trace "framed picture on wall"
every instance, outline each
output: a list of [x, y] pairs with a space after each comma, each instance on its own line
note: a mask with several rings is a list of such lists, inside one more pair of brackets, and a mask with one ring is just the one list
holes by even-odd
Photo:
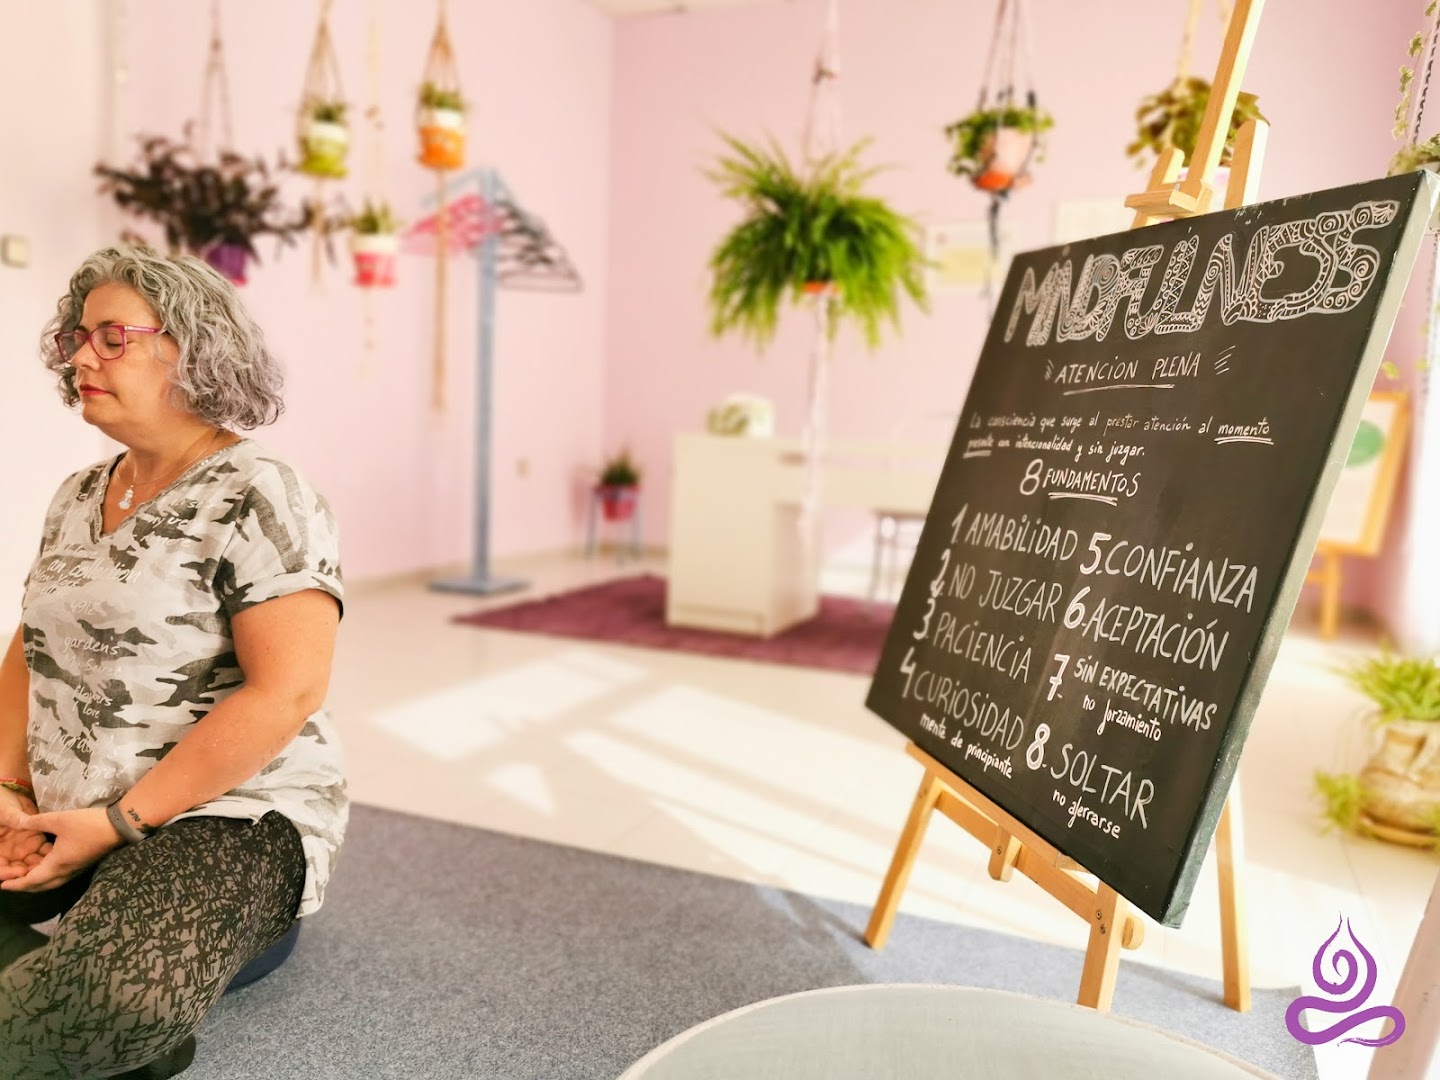
[[1000, 237], [998, 257], [992, 256], [988, 222], [978, 221], [927, 225], [925, 232], [925, 254], [931, 265], [927, 270], [926, 285], [929, 292], [949, 292], [983, 289], [988, 277], [997, 285], [1004, 280], [1014, 248], [1013, 234], [1002, 226]]
[[1383, 542], [1385, 529], [1404, 456], [1408, 431], [1408, 400], [1403, 392], [1374, 392], [1369, 398], [1362, 414], [1362, 419], [1327, 511], [1317, 547], [1335, 553], [1368, 556], [1378, 555]]

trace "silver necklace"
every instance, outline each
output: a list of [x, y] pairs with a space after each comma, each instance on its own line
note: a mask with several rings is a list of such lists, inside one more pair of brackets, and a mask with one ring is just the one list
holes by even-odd
[[[128, 510], [133, 506], [134, 486], [147, 486], [155, 481], [156, 476], [142, 482], [138, 481], [135, 465], [131, 459], [131, 480], [118, 503], [119, 509]], [[170, 475], [176, 475], [199, 459], [208, 449], [220, 432], [218, 428], [211, 434], [201, 451], [187, 461], [177, 469], [173, 470]]]

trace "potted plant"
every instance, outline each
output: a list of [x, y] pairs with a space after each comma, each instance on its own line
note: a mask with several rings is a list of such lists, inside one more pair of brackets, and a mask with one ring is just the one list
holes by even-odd
[[458, 169], [464, 164], [465, 144], [464, 118], [467, 107], [458, 90], [446, 88], [428, 80], [422, 85], [417, 104], [417, 128], [421, 142], [420, 162], [427, 167], [440, 170]]
[[387, 202], [373, 203], [367, 199], [362, 212], [352, 220], [351, 248], [356, 270], [355, 285], [388, 287], [394, 285], [399, 243], [399, 223], [393, 216]]
[[[1211, 91], [1211, 82], [1203, 77], [1193, 76], [1176, 80], [1163, 90], [1144, 99], [1136, 113], [1137, 135], [1125, 152], [1143, 165], [1150, 154], [1158, 155], [1172, 146], [1182, 151], [1188, 164], [1191, 160]], [[1219, 166], [1227, 170], [1231, 163], [1234, 145], [1240, 126], [1252, 119], [1265, 121], [1256, 96], [1242, 91], [1238, 94], [1219, 158]], [[1216, 187], [1222, 187], [1221, 179], [1217, 178]]]
[[626, 521], [634, 514], [641, 479], [639, 469], [633, 461], [627, 447], [604, 464], [597, 485], [605, 519], [609, 521]]
[[861, 168], [858, 157], [866, 142], [820, 161], [807, 175], [797, 171], [774, 142], [767, 151], [725, 136], [733, 155], [722, 158], [711, 174], [725, 195], [740, 203], [746, 215], [716, 246], [708, 263], [713, 276], [709, 293], [714, 335], [736, 329], [762, 347], [775, 335], [781, 301], [802, 299], [807, 293], [826, 292], [832, 296], [826, 330], [832, 338], [842, 317], [856, 321], [869, 347], [878, 346], [882, 321], [898, 325], [901, 291], [924, 309], [923, 258], [914, 223], [862, 189], [874, 171]]
[[214, 162], [199, 162], [188, 142], [174, 142], [161, 135], [141, 136], [141, 161], [131, 170], [97, 164], [95, 171], [103, 180], [100, 190], [111, 195], [122, 209], [162, 226], [171, 253], [183, 251], [202, 256], [235, 283], [245, 284], [246, 258], [259, 259], [254, 240], [263, 235], [274, 235], [281, 244], [292, 244], [296, 235], [312, 225], [311, 210], [303, 209], [292, 216], [281, 202], [279, 191], [264, 160], [222, 150]]
[[991, 192], [1005, 192], [1029, 182], [1028, 167], [1032, 159], [1043, 160], [1043, 134], [1053, 126], [1053, 117], [1035, 107], [1006, 103], [993, 108], [979, 108], [945, 128], [953, 147], [948, 169], [956, 175], [969, 177], [976, 188]]
[[1349, 683], [1372, 702], [1376, 747], [1359, 774], [1317, 774], [1317, 787], [1326, 804], [1327, 817], [1338, 825], [1393, 841], [1424, 846], [1434, 845], [1440, 837], [1440, 665], [1432, 658], [1405, 658], [1386, 653], [1351, 666], [1344, 673]]
[[321, 178], [343, 178], [347, 175], [346, 158], [350, 142], [350, 134], [346, 122], [346, 105], [343, 101], [315, 100], [310, 103], [300, 134], [301, 161], [298, 167], [301, 172]]

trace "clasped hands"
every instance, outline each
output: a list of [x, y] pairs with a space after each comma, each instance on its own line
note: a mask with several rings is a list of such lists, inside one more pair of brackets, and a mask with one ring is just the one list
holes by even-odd
[[38, 892], [54, 888], [71, 879], [123, 844], [102, 807], [41, 813], [30, 799], [16, 792], [0, 789], [0, 890], [18, 892]]

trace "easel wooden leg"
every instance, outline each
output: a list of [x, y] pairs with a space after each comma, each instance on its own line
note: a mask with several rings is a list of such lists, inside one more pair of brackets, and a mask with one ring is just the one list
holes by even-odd
[[1239, 879], [1244, 857], [1238, 779], [1222, 811], [1214, 841], [1218, 871], [1224, 994], [1225, 1005], [1245, 1013], [1251, 1006], [1247, 924], [1243, 893]]
[[1327, 552], [1324, 556], [1322, 591], [1321, 635], [1326, 640], [1332, 639], [1338, 634], [1342, 580], [1341, 556], [1334, 552]]
[[1103, 883], [1099, 883], [1097, 891], [1097, 905], [1091, 923], [1089, 940], [1077, 1003], [1107, 1013], [1112, 1003], [1122, 945], [1122, 925], [1127, 913], [1127, 903], [1116, 891]]
[[943, 785], [938, 777], [927, 770], [923, 777], [906, 823], [893, 856], [865, 934], [866, 943], [876, 950], [883, 948], [894, 921], [898, 906], [932, 814], [942, 791]]

